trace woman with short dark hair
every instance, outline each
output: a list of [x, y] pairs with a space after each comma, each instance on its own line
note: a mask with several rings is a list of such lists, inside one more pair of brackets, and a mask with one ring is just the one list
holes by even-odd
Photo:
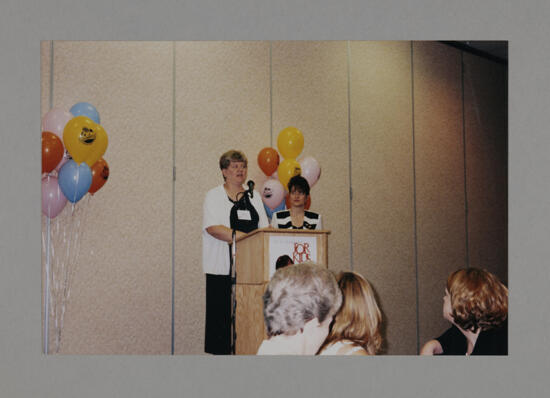
[[321, 214], [306, 210], [305, 207], [309, 197], [310, 189], [309, 184], [305, 178], [300, 175], [298, 175], [291, 178], [288, 183], [288, 187], [290, 207], [289, 209], [273, 213], [271, 227], [283, 229], [322, 229]]

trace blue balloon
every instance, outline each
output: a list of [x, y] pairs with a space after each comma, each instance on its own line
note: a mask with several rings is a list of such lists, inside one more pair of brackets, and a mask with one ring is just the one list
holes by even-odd
[[264, 208], [267, 216], [270, 220], [272, 217], [273, 211], [266, 205], [264, 203]]
[[273, 210], [271, 210], [268, 206], [264, 204], [264, 207], [267, 215], [269, 219], [271, 219], [273, 214], [279, 211], [285, 210], [286, 206], [285, 200], [283, 200], [280, 205]]
[[95, 123], [100, 124], [100, 119], [99, 114], [95, 107], [89, 103], [85, 102], [80, 102], [70, 107], [70, 112], [74, 117], [83, 115], [87, 117], [94, 121]]
[[58, 183], [61, 190], [69, 202], [76, 203], [88, 192], [92, 182], [92, 175], [91, 170], [87, 164], [83, 162], [78, 166], [75, 161], [71, 159], [64, 164], [59, 171], [58, 178]]

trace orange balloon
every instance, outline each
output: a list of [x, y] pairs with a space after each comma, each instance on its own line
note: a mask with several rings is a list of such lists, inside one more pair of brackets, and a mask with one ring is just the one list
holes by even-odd
[[[290, 209], [291, 205], [290, 200], [290, 196], [287, 192], [285, 199], [286, 208], [289, 209]], [[304, 207], [306, 211], [307, 210], [310, 208], [311, 204], [311, 195], [312, 194], [308, 195], [308, 198]]]
[[42, 132], [42, 173], [48, 173], [55, 169], [62, 159], [64, 154], [64, 149], [63, 144], [61, 140], [56, 134], [49, 132]]
[[91, 167], [92, 177], [92, 182], [88, 192], [92, 195], [100, 189], [106, 182], [109, 176], [109, 167], [106, 161], [102, 157]]
[[261, 149], [258, 155], [258, 162], [259, 166], [266, 176], [270, 176], [276, 171], [279, 164], [279, 155], [275, 149], [268, 147]]

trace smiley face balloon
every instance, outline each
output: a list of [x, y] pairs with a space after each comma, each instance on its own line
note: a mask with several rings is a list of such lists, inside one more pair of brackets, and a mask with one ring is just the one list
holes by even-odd
[[86, 116], [77, 116], [70, 120], [65, 126], [63, 133], [63, 141], [67, 150], [77, 164], [84, 162], [91, 167], [101, 158], [107, 149], [108, 141], [107, 134], [101, 125], [96, 123]]

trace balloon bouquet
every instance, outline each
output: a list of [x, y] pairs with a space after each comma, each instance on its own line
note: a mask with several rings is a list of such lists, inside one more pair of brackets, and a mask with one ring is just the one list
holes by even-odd
[[[294, 127], [287, 127], [280, 132], [277, 139], [277, 146], [280, 153], [284, 158], [283, 162], [279, 162], [279, 153], [273, 148], [268, 147], [261, 150], [258, 155], [258, 163], [262, 171], [269, 177], [264, 183], [261, 188], [261, 193], [264, 207], [269, 218], [276, 212], [290, 207], [289, 198], [287, 191], [287, 185], [290, 179], [296, 175], [302, 175], [308, 182], [311, 188], [319, 179], [321, 170], [318, 162], [314, 158], [309, 156], [304, 158], [299, 162], [296, 159], [302, 151], [304, 146], [304, 139], [300, 130]], [[311, 204], [311, 195], [310, 195], [304, 209], [309, 209]]]
[[[42, 230], [46, 275], [44, 299], [45, 310], [44, 333], [44, 350], [48, 353], [49, 316], [55, 319], [56, 346], [55, 353], [59, 350], [65, 305], [70, 293], [70, 279], [75, 270], [80, 241], [79, 236], [82, 223], [82, 209], [74, 205], [89, 192], [92, 196], [105, 184], [109, 176], [109, 166], [102, 157], [107, 148], [108, 142], [107, 134], [100, 124], [100, 118], [95, 106], [85, 102], [79, 102], [71, 107], [69, 112], [59, 108], [53, 108], [45, 114], [42, 120], [42, 212], [45, 217], [46, 228]], [[73, 204], [67, 212], [62, 212], [68, 201]]]

